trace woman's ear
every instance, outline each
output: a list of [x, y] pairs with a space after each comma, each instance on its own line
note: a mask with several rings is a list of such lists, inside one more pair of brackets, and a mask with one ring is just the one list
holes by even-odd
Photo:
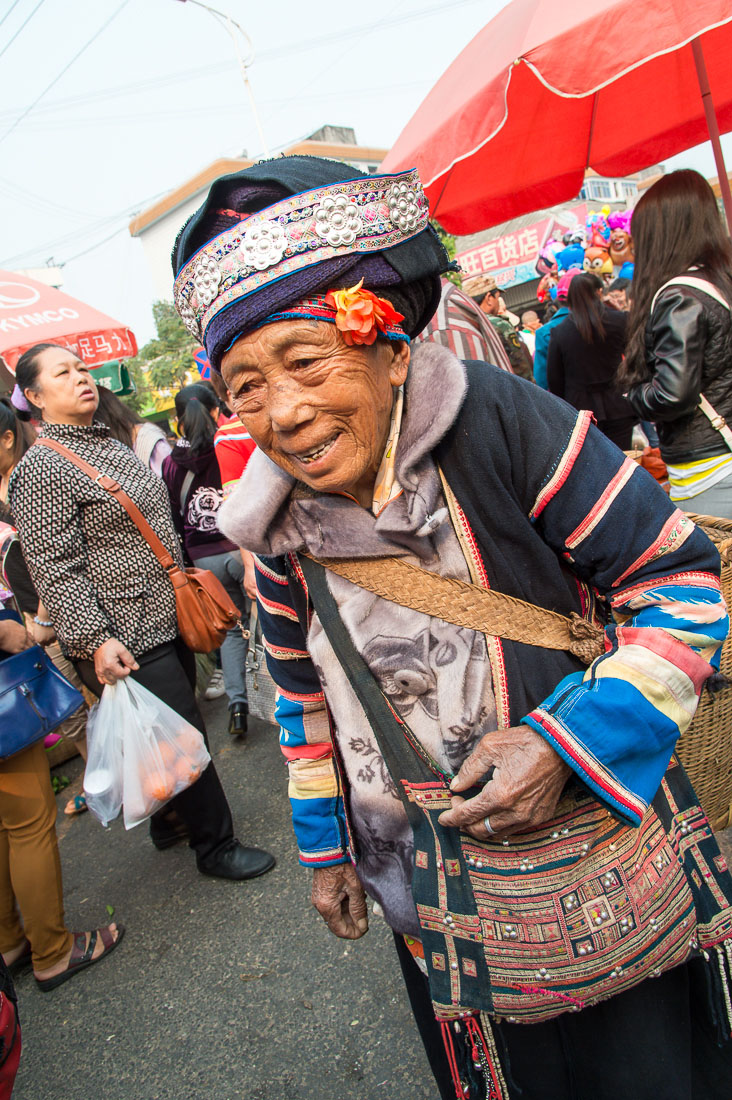
[[400, 341], [398, 342], [390, 342], [390, 347], [393, 353], [393, 357], [390, 369], [390, 380], [393, 387], [402, 386], [406, 380], [411, 356], [411, 344], [407, 341]]
[[15, 435], [12, 430], [9, 429], [0, 436], [0, 447], [6, 450], [11, 450], [15, 444]]
[[29, 403], [37, 409], [42, 410], [44, 406], [42, 397], [39, 391], [36, 391], [28, 388], [23, 391], [23, 395]]

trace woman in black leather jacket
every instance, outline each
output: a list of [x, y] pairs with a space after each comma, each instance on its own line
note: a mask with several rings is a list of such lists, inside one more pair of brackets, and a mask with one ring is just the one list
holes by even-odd
[[672, 498], [683, 510], [732, 518], [732, 450], [698, 405], [702, 393], [717, 414], [732, 423], [732, 246], [722, 221], [712, 189], [703, 177], [690, 169], [663, 176], [640, 200], [631, 219], [636, 261], [626, 360], [618, 375], [639, 418], [656, 422], [662, 455], [668, 467]]

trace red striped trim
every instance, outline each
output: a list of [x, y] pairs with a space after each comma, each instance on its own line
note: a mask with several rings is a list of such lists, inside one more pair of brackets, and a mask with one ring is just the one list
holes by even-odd
[[484, 588], [489, 589], [490, 585], [484, 563], [480, 554], [477, 541], [473, 532], [470, 524], [459, 502], [454, 497], [454, 504], [461, 526], [464, 538], [468, 544], [471, 560], [480, 583]]
[[288, 580], [286, 576], [277, 573], [269, 567], [264, 565], [257, 555], [253, 555], [255, 565], [255, 569], [268, 579], [280, 585], [288, 586]]
[[285, 617], [297, 623], [299, 618], [293, 608], [287, 605], [276, 602], [266, 599], [258, 589], [258, 599], [261, 605], [271, 614]]
[[627, 457], [616, 474], [608, 484], [599, 498], [583, 520], [565, 541], [566, 547], [571, 550], [576, 548], [594, 529], [607, 512], [614, 501], [637, 468], [637, 464]]
[[308, 592], [308, 587], [296, 553], [291, 552], [288, 555], [294, 572], [299, 582], [307, 594]]
[[[510, 701], [505, 666], [505, 658], [502, 640], [497, 636], [485, 634], [495, 701], [497, 710], [497, 719], [499, 727], [510, 727]], [[481, 586], [490, 590], [490, 584], [482, 557], [472, 528], [460, 504], [453, 494], [452, 499], [461, 529], [457, 534], [463, 551], [469, 555], [468, 565], [472, 564], [471, 576], [476, 576]]]
[[666, 586], [681, 586], [685, 585], [717, 591], [721, 591], [719, 578], [715, 574], [704, 572], [688, 572], [672, 574], [656, 579], [648, 579], [641, 583], [620, 591], [611, 597], [610, 602], [613, 607], [621, 605], [649, 591]]
[[530, 713], [530, 717], [534, 719], [561, 748], [567, 756], [577, 764], [579, 770], [583, 772], [603, 791], [607, 794], [609, 800], [625, 808], [631, 815], [641, 819], [648, 805], [613, 778], [607, 769], [586, 748], [570, 737], [562, 725], [545, 711], [538, 709]]
[[546, 485], [540, 492], [530, 513], [530, 518], [536, 519], [562, 487], [566, 481], [581, 450], [591, 423], [593, 419], [591, 411], [584, 411], [579, 413], [567, 447], [561, 456], [554, 474]]
[[611, 587], [615, 588], [624, 580], [643, 565], [681, 545], [692, 532], [694, 528], [693, 522], [679, 509], [675, 509], [662, 528], [659, 534], [647, 549], [612, 583]]
[[289, 647], [285, 647], [277, 646], [269, 642], [264, 638], [264, 643], [266, 651], [272, 655], [276, 659], [282, 660], [285, 659], [298, 659], [309, 658], [310, 654], [307, 650], [300, 650]]
[[317, 693], [307, 694], [300, 694], [288, 691], [278, 686], [279, 695], [287, 700], [299, 703], [319, 703], [324, 702], [324, 695], [322, 691]]
[[280, 750], [287, 760], [307, 759], [311, 760], [326, 759], [332, 757], [332, 745], [329, 743], [312, 744], [301, 745], [290, 747], [280, 744]]
[[704, 684], [712, 672], [711, 666], [689, 646], [661, 628], [639, 627], [618, 627], [615, 634], [619, 645], [639, 645], [665, 659], [685, 673], [692, 682], [697, 695], [699, 695]]
[[304, 852], [299, 849], [299, 857], [302, 863], [313, 864], [331, 862], [335, 860], [345, 860], [347, 857], [347, 852], [338, 847], [313, 853]]

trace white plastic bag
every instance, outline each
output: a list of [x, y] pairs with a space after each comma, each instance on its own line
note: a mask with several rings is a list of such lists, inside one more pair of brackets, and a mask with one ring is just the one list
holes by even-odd
[[87, 734], [88, 756], [84, 779], [84, 791], [88, 807], [105, 826], [120, 814], [122, 803], [123, 769], [121, 726], [115, 719], [117, 697], [116, 685], [104, 688], [100, 701], [94, 704], [90, 711], [87, 722]]
[[106, 824], [123, 806], [125, 827], [129, 829], [145, 820], [173, 797], [195, 782], [210, 761], [202, 734], [152, 693], [129, 676], [105, 687], [99, 704], [94, 708], [88, 728], [91, 738], [85, 782], [88, 807]]

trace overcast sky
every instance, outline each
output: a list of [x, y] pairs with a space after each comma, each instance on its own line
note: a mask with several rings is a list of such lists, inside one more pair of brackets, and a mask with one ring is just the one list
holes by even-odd
[[[132, 326], [141, 345], [155, 333], [150, 310], [153, 294], [139, 241], [130, 238], [126, 228], [131, 216], [220, 156], [263, 153], [230, 36], [209, 12], [176, 0], [0, 0], [0, 54], [4, 92], [0, 113], [0, 268], [41, 266], [50, 258], [65, 265], [63, 289]], [[323, 2], [212, 0], [212, 6], [229, 13], [251, 36], [255, 58], [249, 72], [267, 144], [273, 153], [328, 123], [355, 127], [358, 142], [388, 148], [436, 80], [479, 29], [505, 5], [505, 0], [373, 0], [367, 5]], [[710, 151], [703, 147], [667, 163], [715, 174]], [[726, 138], [725, 152], [732, 163], [732, 140]]]

